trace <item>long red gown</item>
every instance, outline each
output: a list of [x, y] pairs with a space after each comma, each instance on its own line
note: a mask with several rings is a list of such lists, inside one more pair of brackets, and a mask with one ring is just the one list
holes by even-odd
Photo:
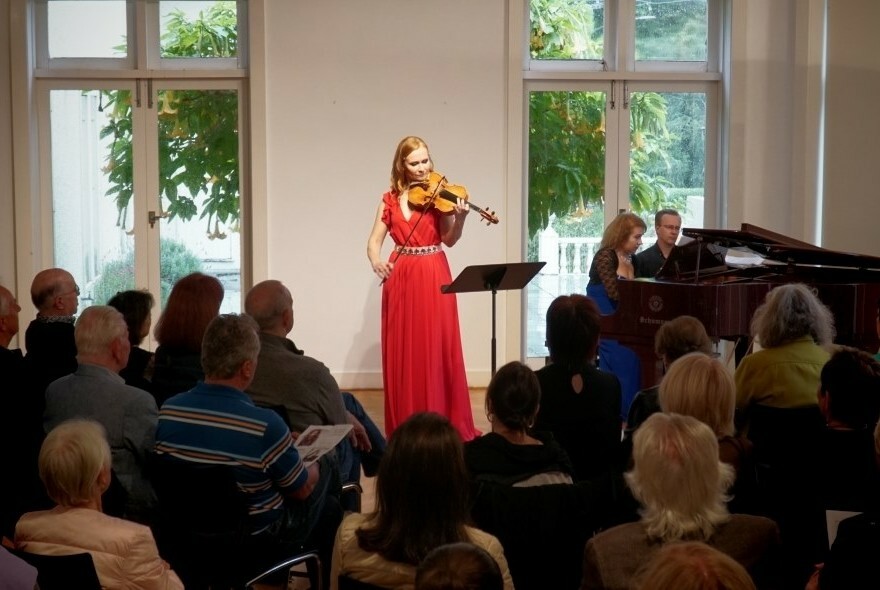
[[[456, 295], [440, 293], [440, 285], [452, 283], [451, 272], [443, 250], [433, 254], [419, 255], [391, 253], [390, 258], [394, 263], [393, 271], [383, 285], [382, 302], [382, 355], [385, 407], [385, 427], [387, 436], [411, 414], [421, 411], [433, 411], [447, 416], [466, 442], [479, 434], [474, 426], [461, 343]], [[414, 226], [414, 231], [407, 244], [408, 248], [439, 245], [441, 241], [441, 214], [435, 208], [425, 212], [413, 211], [408, 222], [404, 217], [396, 193], [389, 192], [383, 195], [384, 210], [382, 219], [396, 245], [403, 245]]]

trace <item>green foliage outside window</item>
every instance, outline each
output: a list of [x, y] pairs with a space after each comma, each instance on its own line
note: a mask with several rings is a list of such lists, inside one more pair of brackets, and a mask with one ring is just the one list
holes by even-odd
[[[160, 279], [161, 307], [163, 307], [174, 284], [182, 277], [197, 271], [203, 271], [202, 263], [199, 258], [182, 244], [173, 240], [161, 239], [160, 244]], [[103, 305], [119, 291], [127, 290], [135, 288], [134, 271], [134, 255], [133, 251], [122, 258], [111, 261], [103, 265], [101, 275], [92, 287], [91, 293], [94, 304]]]
[[[156, 205], [160, 213], [165, 213], [169, 219], [180, 218], [187, 221], [195, 217], [206, 220], [208, 236], [219, 238], [226, 237], [220, 230], [221, 222], [237, 230], [239, 220], [238, 113], [237, 93], [229, 90], [169, 90], [159, 92], [158, 113], [160, 194]], [[162, 37], [163, 57], [222, 58], [237, 55], [237, 19], [234, 2], [217, 2], [190, 22], [180, 10], [172, 12]], [[102, 130], [101, 137], [112, 137], [112, 143], [104, 169], [111, 184], [106, 194], [113, 198], [120, 213], [118, 224], [123, 226], [133, 192], [132, 112], [131, 93], [127, 91], [106, 91], [104, 110], [110, 109], [110, 120]], [[163, 208], [163, 196], [169, 205]]]

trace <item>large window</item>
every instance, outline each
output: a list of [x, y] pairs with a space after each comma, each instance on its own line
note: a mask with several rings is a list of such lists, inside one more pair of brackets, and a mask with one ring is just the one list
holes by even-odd
[[722, 28], [721, 0], [523, 0], [525, 31], [522, 58], [523, 102], [526, 113], [526, 260], [548, 263], [527, 288], [525, 356], [540, 364], [545, 356], [544, 318], [549, 303], [560, 294], [585, 293], [590, 265], [605, 226], [619, 211], [630, 210], [644, 217], [649, 228], [643, 247], [654, 243], [654, 212], [665, 207], [681, 211], [684, 227], [701, 227], [716, 220], [721, 66], [719, 62]]
[[81, 288], [81, 305], [105, 303], [118, 289], [148, 288], [162, 305], [177, 278], [197, 270], [219, 277], [226, 289], [223, 311], [240, 311], [242, 275], [241, 202], [247, 186], [242, 154], [246, 129], [241, 115], [247, 98], [244, 47], [245, 3], [226, 1], [99, 1], [35, 0], [37, 117], [44, 210], [42, 235], [49, 236], [52, 264], [71, 270]]

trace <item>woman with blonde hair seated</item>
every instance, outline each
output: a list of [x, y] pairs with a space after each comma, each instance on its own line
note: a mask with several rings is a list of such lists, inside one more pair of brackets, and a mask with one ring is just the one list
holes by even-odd
[[27, 552], [45, 555], [63, 555], [87, 552], [91, 554], [101, 585], [106, 588], [183, 589], [183, 583], [161, 558], [150, 529], [146, 526], [103, 514], [101, 496], [109, 487], [111, 475], [111, 455], [103, 427], [93, 420], [74, 419], [59, 424], [46, 437], [39, 454], [39, 472], [49, 496], [58, 505], [51, 510], [26, 513], [17, 523], [14, 540], [16, 548]]
[[338, 529], [333, 550], [330, 579], [330, 590], [337, 590], [341, 576], [385, 588], [413, 588], [417, 567], [430, 551], [441, 545], [457, 542], [471, 542], [487, 550], [498, 563], [503, 575], [505, 590], [511, 590], [513, 585], [503, 549], [497, 538], [469, 525], [468, 478], [460, 435], [447, 418], [432, 412], [421, 412], [412, 415], [394, 430], [379, 467], [376, 482], [376, 511], [370, 514], [353, 513], [345, 518]]
[[748, 573], [742, 566], [729, 556], [701, 542], [692, 541], [667, 544], [655, 553], [638, 574], [632, 590], [755, 590], [755, 585]]
[[633, 469], [625, 475], [627, 482], [642, 507], [640, 521], [610, 528], [591, 538], [586, 545], [582, 589], [629, 589], [638, 568], [649, 559], [666, 543], [685, 540], [702, 541], [732, 557], [749, 571], [759, 588], [772, 587], [777, 582], [779, 533], [775, 522], [763, 517], [739, 514], [731, 515], [725, 505], [727, 490], [733, 480], [733, 468], [719, 461], [717, 438], [710, 428], [695, 418], [676, 414], [656, 413], [649, 417], [634, 434]]
[[710, 427], [718, 440], [719, 459], [734, 468], [736, 479], [732, 493], [732, 510], [751, 512], [756, 509], [756, 480], [752, 457], [753, 445], [745, 436], [735, 434], [734, 421], [736, 392], [732, 373], [719, 359], [700, 353], [690, 353], [677, 360], [670, 368], [660, 385], [658, 399], [663, 412], [692, 416]]

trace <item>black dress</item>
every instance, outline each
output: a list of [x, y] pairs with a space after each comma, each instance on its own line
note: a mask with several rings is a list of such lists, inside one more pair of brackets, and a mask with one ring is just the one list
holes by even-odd
[[553, 363], [536, 371], [542, 394], [534, 430], [551, 432], [570, 458], [574, 467], [575, 481], [590, 479], [619, 469], [621, 436], [620, 404], [621, 394], [620, 383], [616, 376], [591, 366], [584, 369], [581, 374], [584, 385], [580, 393], [573, 391], [570, 371]]

